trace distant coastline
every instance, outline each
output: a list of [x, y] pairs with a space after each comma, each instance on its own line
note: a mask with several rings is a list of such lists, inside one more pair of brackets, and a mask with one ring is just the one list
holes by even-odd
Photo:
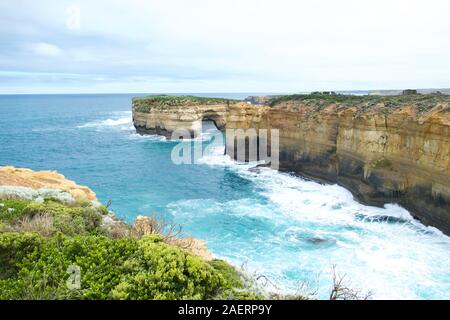
[[[244, 99], [249, 96], [271, 96], [295, 94], [307, 94], [315, 91], [315, 90], [305, 91], [298, 91], [275, 92], [255, 91], [229, 92], [159, 92], [159, 91], [143, 93], [144, 92], [116, 92], [112, 93], [104, 92], [98, 92], [60, 93], [0, 93], [0, 96], [47, 96], [82, 95], [91, 96], [98, 95], [127, 95], [138, 96], [159, 95], [163, 94], [177, 96], [188, 95], [204, 97], [219, 98]], [[400, 95], [404, 89], [368, 89], [366, 90], [362, 89], [352, 90], [328, 90], [326, 91], [335, 92], [340, 94], [373, 95]], [[416, 90], [420, 94], [429, 94], [439, 92], [443, 94], [450, 94], [450, 88], [410, 88]], [[316, 90], [318, 91], [324, 91], [322, 90]]]

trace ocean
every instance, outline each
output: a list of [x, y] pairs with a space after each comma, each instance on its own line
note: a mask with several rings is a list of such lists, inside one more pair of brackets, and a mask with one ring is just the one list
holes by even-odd
[[[412, 218], [408, 211], [394, 204], [386, 204], [384, 208], [365, 206], [355, 201], [350, 192], [336, 185], [325, 185], [268, 169], [253, 169], [251, 164], [237, 164], [224, 155], [224, 145], [217, 140], [209, 141], [216, 128], [209, 123], [202, 138], [207, 151], [196, 165], [175, 165], [171, 160], [171, 152], [179, 142], [167, 140], [158, 136], [140, 136], [135, 133], [131, 118], [131, 98], [137, 95], [123, 94], [93, 95], [0, 95], [0, 166], [9, 165], [37, 170], [56, 170], [77, 183], [89, 186], [103, 203], [111, 202], [111, 210], [128, 222], [132, 222], [136, 216], [157, 214], [169, 221], [183, 226], [183, 234], [204, 240], [215, 257], [224, 259], [261, 280], [268, 289], [286, 293], [316, 292], [316, 298], [327, 299], [331, 288], [333, 272], [345, 277], [346, 284], [363, 292], [371, 291], [374, 299], [450, 299], [450, 239], [435, 228], [426, 227]], [[243, 94], [208, 94], [216, 97], [243, 98], [253, 93]]]

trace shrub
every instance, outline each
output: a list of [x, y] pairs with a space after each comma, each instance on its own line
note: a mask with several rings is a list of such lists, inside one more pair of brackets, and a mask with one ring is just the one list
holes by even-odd
[[[203, 299], [215, 297], [220, 293], [231, 289], [243, 287], [236, 275], [232, 275], [232, 268], [226, 268], [223, 262], [208, 263], [179, 248], [170, 246], [160, 241], [159, 237], [149, 236], [140, 240], [128, 239], [110, 239], [100, 236], [78, 236], [71, 238], [62, 235], [56, 236], [47, 241], [36, 235], [11, 233], [0, 238], [2, 252], [23, 252], [18, 256], [1, 256], [2, 266], [8, 266], [7, 276], [0, 280], [0, 299], [50, 298], [55, 299], [75, 298], [80, 299]], [[77, 265], [81, 271], [81, 289], [72, 291], [65, 285], [69, 275], [67, 271], [70, 265]]]
[[6, 279], [15, 278], [19, 269], [17, 262], [22, 260], [23, 258], [39, 248], [42, 243], [42, 239], [38, 234], [24, 233], [0, 233], [0, 279]]
[[184, 106], [205, 105], [218, 104], [220, 103], [225, 104], [229, 104], [233, 102], [239, 100], [233, 100], [221, 98], [200, 97], [187, 95], [183, 96], [156, 95], [155, 96], [139, 97], [133, 98], [133, 110], [139, 112], [148, 112], [154, 108], [161, 109], [169, 108], [173, 106]]
[[[2, 202], [5, 206], [0, 208], [0, 219], [9, 224], [11, 229], [21, 231], [35, 231], [45, 236], [49, 236], [57, 232], [72, 236], [75, 235], [100, 234], [104, 233], [101, 229], [101, 225], [104, 212], [103, 208], [96, 208], [82, 204], [70, 206], [54, 200], [47, 200], [43, 203], [38, 203], [25, 200], [7, 200]], [[48, 223], [44, 229], [43, 222]], [[8, 209], [15, 209], [9, 212]]]
[[[30, 200], [19, 200], [13, 199], [15, 200], [0, 200], [1, 205], [3, 206], [0, 206], [0, 220], [8, 222], [21, 217], [23, 213], [23, 210], [30, 204]], [[14, 209], [12, 210], [7, 210], [9, 209]]]
[[[232, 298], [254, 298], [252, 294], [245, 291], [239, 275], [234, 268], [219, 260], [208, 262], [186, 250], [175, 240], [179, 230], [177, 226], [160, 221], [155, 217], [142, 217], [133, 227], [115, 219], [108, 226], [102, 227], [103, 218], [108, 209], [104, 207], [95, 208], [87, 204], [65, 204], [48, 198], [42, 204], [25, 200], [4, 200], [0, 213], [0, 299], [204, 299], [221, 297]], [[80, 288], [69, 288], [66, 282], [70, 278], [69, 268], [74, 266], [80, 271]]]

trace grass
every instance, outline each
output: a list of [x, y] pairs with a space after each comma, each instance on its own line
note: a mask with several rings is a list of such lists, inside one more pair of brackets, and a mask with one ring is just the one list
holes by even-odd
[[138, 112], [148, 112], [154, 108], [161, 109], [168, 108], [174, 106], [189, 106], [202, 105], [225, 104], [229, 104], [238, 101], [230, 99], [220, 98], [200, 97], [188, 95], [184, 96], [158, 95], [153, 96], [139, 97], [133, 98], [133, 109]]
[[[267, 104], [272, 107], [285, 104], [306, 104], [316, 111], [322, 110], [331, 104], [337, 104], [341, 106], [355, 106], [364, 111], [375, 107], [379, 107], [381, 112], [388, 114], [397, 108], [402, 106], [411, 105], [415, 107], [419, 114], [425, 113], [439, 103], [445, 102], [450, 103], [450, 95], [427, 94], [427, 95], [418, 94], [412, 95], [385, 96], [375, 95], [355, 95], [337, 94], [333, 92], [316, 92], [309, 94], [299, 94], [276, 96], [269, 98]], [[154, 95], [156, 96], [139, 97], [133, 98], [133, 110], [139, 112], [148, 112], [153, 109], [164, 109], [176, 106], [193, 106], [197, 105], [230, 104], [241, 100], [235, 100], [220, 98], [199, 97], [187, 95], [186, 96]]]
[[305, 94], [296, 94], [292, 95], [276, 96], [269, 100], [268, 104], [272, 107], [279, 105], [288, 103], [293, 104], [305, 104], [313, 106], [318, 110], [322, 109], [332, 104], [336, 104], [344, 106], [356, 106], [362, 111], [372, 108], [376, 106], [381, 106], [381, 112], [389, 114], [394, 110], [399, 107], [411, 105], [417, 108], [419, 114], [428, 111], [439, 103], [446, 102], [446, 103], [450, 102], [450, 95], [440, 95], [432, 94], [424, 95], [416, 94], [418, 95], [392, 96], [366, 95], [361, 96], [330, 93], [317, 93]]

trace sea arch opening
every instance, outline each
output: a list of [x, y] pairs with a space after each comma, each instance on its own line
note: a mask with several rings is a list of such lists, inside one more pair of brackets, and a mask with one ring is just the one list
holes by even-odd
[[216, 128], [221, 131], [224, 131], [226, 123], [225, 116], [213, 110], [208, 110], [203, 113], [202, 122], [202, 124], [209, 123], [213, 123]]

